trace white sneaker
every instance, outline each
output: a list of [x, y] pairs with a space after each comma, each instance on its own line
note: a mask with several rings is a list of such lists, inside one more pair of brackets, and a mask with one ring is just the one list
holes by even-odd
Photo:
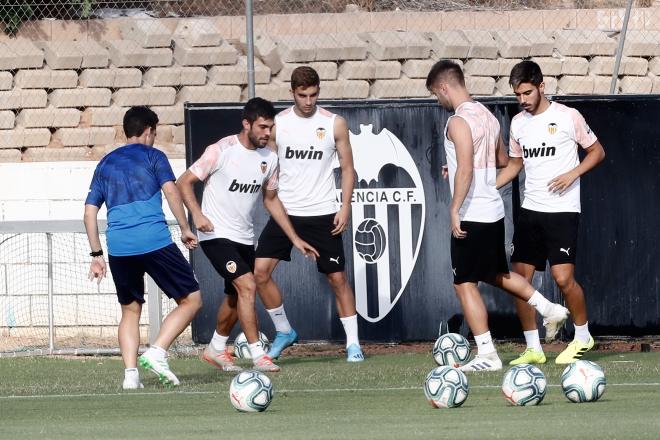
[[148, 351], [138, 358], [138, 362], [140, 366], [151, 371], [158, 376], [159, 381], [164, 385], [169, 386], [177, 386], [181, 383], [174, 373], [170, 369], [168, 362], [166, 358], [158, 359]]
[[265, 372], [280, 372], [280, 367], [274, 363], [272, 359], [267, 355], [263, 355], [253, 360], [253, 369], [258, 371]]
[[125, 378], [122, 385], [123, 390], [127, 390], [142, 389], [144, 388], [144, 386], [138, 379], [137, 381], [126, 378]]
[[482, 356], [476, 355], [471, 361], [464, 365], [458, 368], [464, 372], [470, 372], [493, 371], [498, 371], [502, 369], [502, 363], [500, 359], [496, 353], [491, 354]]
[[241, 367], [236, 365], [234, 358], [229, 349], [226, 349], [221, 352], [219, 352], [213, 348], [211, 344], [209, 344], [202, 354], [202, 359], [215, 367], [224, 371], [231, 372], [243, 371]]
[[548, 343], [552, 342], [556, 337], [560, 329], [568, 317], [569, 313], [568, 309], [560, 305], [555, 303], [552, 308], [549, 314], [544, 317], [543, 324], [546, 330], [545, 337], [545, 342]]

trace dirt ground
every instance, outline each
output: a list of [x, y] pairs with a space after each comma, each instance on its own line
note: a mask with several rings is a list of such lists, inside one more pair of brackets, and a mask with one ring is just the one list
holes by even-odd
[[[611, 339], [597, 340], [594, 350], [600, 351], [623, 352], [637, 352], [642, 351], [642, 346], [649, 351], [660, 351], [660, 336], [634, 339]], [[431, 352], [434, 342], [407, 342], [405, 343], [361, 343], [362, 347], [367, 355], [395, 353], [422, 353]], [[325, 343], [314, 343], [310, 342], [296, 345], [287, 349], [287, 356], [310, 357], [337, 356], [346, 352], [343, 344]], [[524, 344], [517, 341], [496, 341], [498, 348], [519, 351], [524, 350]], [[559, 352], [565, 348], [566, 342], [556, 342], [551, 344], [544, 344], [544, 351], [549, 352]]]
[[[647, 351], [660, 352], [660, 335], [635, 338], [609, 337], [597, 337], [594, 350], [599, 351], [620, 352], [618, 353]], [[335, 357], [345, 355], [345, 348], [343, 343], [316, 341], [305, 341], [287, 349], [287, 356], [310, 357]], [[361, 342], [362, 347], [367, 355], [405, 353], [430, 353], [433, 346], [433, 340], [424, 342], [382, 343]], [[206, 345], [194, 344], [189, 335], [182, 335], [171, 349], [177, 356], [200, 356]], [[10, 353], [16, 351], [19, 356], [34, 354], [37, 347], [41, 349], [38, 354], [44, 354], [48, 351], [43, 345], [43, 340], [35, 344], [28, 344], [20, 348], [2, 343], [2, 338], [0, 338], [0, 357], [11, 357]], [[60, 352], [66, 357], [71, 354], [71, 349], [83, 347], [108, 348], [115, 348], [115, 340], [96, 340], [91, 346], [88, 338], [85, 343], [77, 344], [71, 340], [64, 344], [58, 344], [57, 348], [67, 352]], [[512, 351], [523, 351], [525, 347], [521, 340], [499, 340], [495, 342], [499, 350]], [[565, 349], [566, 343], [561, 341], [550, 344], [544, 344], [544, 351], [550, 353], [557, 353]], [[78, 354], [95, 355], [92, 352]], [[26, 340], [20, 341], [25, 344]]]

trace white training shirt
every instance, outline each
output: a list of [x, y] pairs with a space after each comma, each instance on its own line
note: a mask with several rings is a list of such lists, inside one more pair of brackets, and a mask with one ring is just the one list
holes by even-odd
[[289, 215], [302, 216], [312, 216], [332, 214], [337, 212], [336, 191], [333, 163], [336, 153], [334, 130], [335, 114], [318, 106], [313, 116], [307, 118], [298, 116], [292, 107], [281, 112], [275, 117], [276, 140], [279, 162], [279, 184], [278, 195]]
[[513, 118], [510, 130], [510, 157], [522, 157], [525, 171], [525, 182], [523, 208], [541, 212], [581, 212], [579, 178], [562, 194], [554, 193], [549, 190], [548, 184], [553, 178], [570, 171], [579, 165], [578, 145], [585, 149], [593, 145], [598, 140], [580, 113], [576, 110], [559, 103], [553, 102], [543, 113], [536, 115], [523, 111]]
[[444, 140], [448, 166], [450, 189], [453, 198], [454, 190], [454, 180], [457, 169], [456, 149], [454, 144], [447, 136], [447, 128], [451, 118], [459, 117], [465, 120], [470, 128], [474, 147], [473, 169], [473, 177], [469, 191], [459, 211], [459, 216], [462, 221], [489, 223], [497, 221], [505, 216], [504, 205], [499, 192], [496, 188], [496, 152], [500, 131], [500, 126], [498, 121], [488, 109], [480, 103], [470, 101], [460, 104], [455, 110], [455, 114], [450, 117], [445, 128], [445, 136]]
[[243, 146], [236, 135], [222, 139], [206, 148], [205, 152], [189, 169], [199, 179], [204, 182], [203, 198], [201, 208], [203, 214], [214, 224], [214, 232], [198, 232], [199, 241], [221, 238], [248, 245], [254, 244], [253, 216], [256, 203], [262, 193], [263, 186], [270, 190], [276, 190], [278, 186], [277, 156], [270, 148], [259, 148], [251, 150]]

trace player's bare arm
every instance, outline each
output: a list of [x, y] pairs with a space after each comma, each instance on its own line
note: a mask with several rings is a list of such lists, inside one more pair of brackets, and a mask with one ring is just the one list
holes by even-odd
[[335, 142], [341, 171], [342, 206], [335, 216], [333, 223], [335, 227], [331, 232], [332, 236], [340, 234], [346, 230], [350, 221], [352, 195], [355, 182], [355, 174], [353, 158], [350, 142], [349, 132], [346, 120], [342, 117], [336, 116], [334, 123]]
[[211, 232], [215, 229], [213, 223], [203, 214], [200, 206], [194, 193], [194, 184], [200, 181], [198, 177], [189, 170], [186, 170], [177, 180], [176, 184], [181, 194], [183, 202], [191, 214], [196, 229], [202, 232]]
[[605, 159], [605, 153], [602, 145], [598, 140], [595, 143], [585, 149], [586, 155], [579, 165], [572, 170], [566, 173], [560, 175], [551, 180], [548, 184], [549, 190], [552, 192], [562, 194], [572, 185], [575, 180], [595, 167]]
[[[97, 221], [97, 217], [99, 209], [96, 205], [86, 204], [84, 212], [84, 223], [88, 239], [90, 245], [90, 249], [94, 252], [102, 250], [99, 234]], [[107, 269], [105, 258], [101, 255], [92, 258], [92, 259], [88, 276], [90, 281], [96, 279], [99, 285], [101, 281], [106, 275]]]
[[470, 128], [465, 120], [459, 117], [454, 117], [449, 121], [447, 134], [448, 138], [454, 143], [456, 151], [457, 167], [456, 173], [454, 177], [454, 192], [450, 208], [450, 215], [452, 234], [457, 238], [465, 238], [466, 232], [461, 229], [460, 222], [459, 211], [469, 191], [473, 177], [473, 171], [474, 149]]
[[277, 191], [264, 188], [263, 193], [263, 200], [264, 206], [296, 248], [306, 257], [317, 258], [319, 255], [315, 248], [304, 241], [297, 235], [282, 203], [277, 195]]
[[196, 235], [191, 230], [186, 218], [181, 195], [176, 185], [173, 181], [169, 181], [162, 185], [162, 190], [167, 200], [168, 204], [180, 227], [181, 233], [181, 240], [188, 249], [192, 249], [196, 248], [198, 244]]
[[501, 169], [507, 167], [509, 158], [502, 138], [500, 133], [498, 140], [496, 150], [496, 168]]
[[506, 167], [501, 170], [498, 174], [496, 180], [496, 188], [499, 189], [504, 186], [510, 182], [519, 174], [523, 167], [523, 158], [519, 157], [509, 157]]

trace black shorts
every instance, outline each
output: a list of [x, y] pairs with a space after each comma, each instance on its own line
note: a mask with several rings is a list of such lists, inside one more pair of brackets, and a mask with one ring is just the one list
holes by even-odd
[[[316, 261], [319, 272], [326, 274], [345, 271], [345, 258], [342, 238], [341, 234], [331, 236], [335, 214], [318, 216], [289, 216], [291, 222], [298, 235], [317, 250], [320, 256]], [[291, 258], [292, 243], [275, 221], [271, 217], [259, 237], [256, 253], [257, 258], [272, 258], [289, 262]]]
[[200, 289], [191, 267], [177, 246], [173, 243], [163, 248], [143, 254], [128, 256], [117, 256], [109, 255], [109, 265], [116, 289], [119, 303], [126, 306], [136, 300], [140, 304], [144, 303], [144, 274], [148, 274], [168, 297], [174, 299], [183, 298]]
[[493, 284], [497, 274], [509, 274], [505, 245], [505, 237], [504, 218], [492, 223], [461, 221], [461, 229], [467, 233], [467, 237], [460, 239], [451, 236], [451, 252], [452, 270], [454, 274], [454, 285], [469, 282], [475, 283], [481, 281]]
[[574, 265], [577, 251], [577, 240], [580, 214], [576, 212], [566, 212], [550, 213], [534, 211], [521, 208], [515, 225], [511, 255], [511, 261], [533, 265], [539, 271], [544, 271], [546, 266], [546, 260], [552, 265], [569, 263]]
[[217, 272], [225, 281], [225, 293], [230, 295], [237, 294], [236, 290], [233, 284], [233, 280], [247, 273], [254, 272], [255, 254], [254, 246], [235, 242], [228, 239], [220, 238], [216, 239], [204, 240], [200, 242], [201, 248], [208, 259]]

